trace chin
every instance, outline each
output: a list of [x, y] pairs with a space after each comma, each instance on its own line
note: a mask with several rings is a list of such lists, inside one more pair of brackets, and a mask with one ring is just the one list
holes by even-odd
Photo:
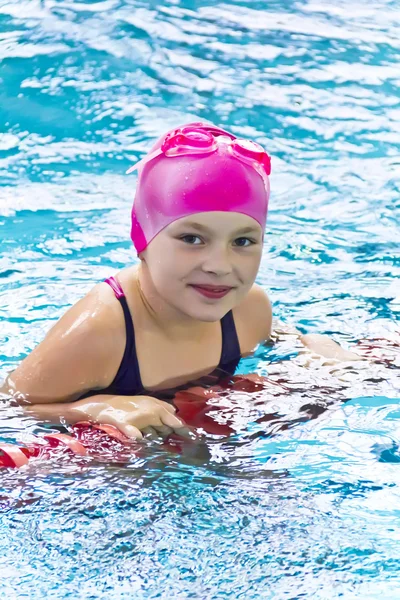
[[225, 308], [221, 306], [210, 306], [208, 307], [200, 307], [196, 310], [194, 307], [192, 311], [185, 311], [188, 316], [196, 320], [204, 322], [216, 322], [222, 319], [227, 312], [231, 309], [229, 307]]

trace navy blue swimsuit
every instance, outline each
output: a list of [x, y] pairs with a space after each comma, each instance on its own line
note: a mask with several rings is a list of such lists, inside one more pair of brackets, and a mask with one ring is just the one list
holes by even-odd
[[119, 283], [113, 276], [104, 281], [109, 284], [122, 307], [125, 319], [126, 335], [126, 345], [121, 364], [113, 381], [108, 388], [87, 393], [82, 397], [87, 397], [94, 394], [137, 395], [141, 394], [150, 395], [165, 400], [172, 399], [176, 391], [196, 385], [212, 385], [223, 379], [229, 379], [234, 373], [241, 358], [240, 347], [232, 312], [231, 310], [221, 319], [222, 339], [222, 350], [219, 365], [211, 374], [198, 380], [190, 382], [173, 390], [153, 391], [146, 390], [142, 383], [136, 349], [134, 326], [125, 295]]

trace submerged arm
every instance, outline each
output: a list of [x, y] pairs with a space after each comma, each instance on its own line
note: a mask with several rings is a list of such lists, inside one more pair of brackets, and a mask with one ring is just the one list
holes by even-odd
[[302, 334], [299, 330], [292, 326], [287, 326], [281, 323], [274, 322], [273, 327], [273, 331], [271, 337], [272, 341], [278, 342], [288, 340], [292, 343], [301, 342], [303, 347], [299, 352], [310, 353], [310, 358], [315, 357], [321, 357], [326, 358], [325, 364], [334, 364], [338, 362], [348, 362], [364, 360], [361, 356], [351, 351], [344, 349], [327, 335], [323, 334]]
[[302, 351], [310, 354], [310, 359], [313, 354], [335, 362], [357, 361], [362, 360], [359, 355], [344, 349], [326, 335], [318, 334], [303, 334], [295, 327], [286, 325], [273, 319], [271, 303], [266, 293], [261, 286], [255, 284], [246, 298], [239, 307], [235, 309], [235, 320], [240, 338], [254, 340], [260, 343], [271, 341], [287, 342], [292, 347], [299, 341], [302, 345]]
[[357, 361], [364, 360], [362, 357], [355, 353], [347, 350], [343, 348], [337, 343], [326, 335], [320, 334], [307, 334], [303, 335], [300, 335], [300, 340], [307, 349], [314, 353], [333, 361], [341, 361], [345, 362], [350, 361]]

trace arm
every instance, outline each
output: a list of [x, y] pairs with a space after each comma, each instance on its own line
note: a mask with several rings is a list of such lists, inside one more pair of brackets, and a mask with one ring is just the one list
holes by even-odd
[[24, 411], [41, 421], [48, 421], [52, 423], [58, 423], [61, 419], [69, 424], [74, 424], [80, 421], [90, 421], [113, 425], [130, 438], [143, 438], [141, 431], [152, 427], [158, 434], [167, 435], [173, 431], [185, 436], [187, 432], [182, 421], [175, 416], [176, 408], [167, 403], [147, 396], [116, 396], [100, 394], [89, 398], [73, 402], [57, 404], [53, 403], [28, 405], [24, 407]]
[[331, 360], [334, 362], [339, 361], [347, 362], [348, 361], [359, 361], [364, 360], [361, 356], [353, 352], [346, 350], [326, 335], [318, 334], [307, 334], [305, 335], [300, 335], [299, 339], [307, 349], [314, 353]]
[[[139, 430], [152, 426], [162, 432], [165, 428], [182, 429], [182, 422], [173, 415], [175, 409], [167, 403], [145, 396], [107, 396], [100, 393], [112, 382], [123, 355], [125, 343], [125, 329], [122, 311], [109, 287], [100, 283], [64, 315], [48, 333], [45, 338], [8, 377], [0, 388], [0, 393], [11, 399], [37, 418], [57, 422], [61, 419], [70, 422], [85, 420], [99, 421], [115, 425], [131, 437], [141, 437]], [[90, 390], [99, 390], [99, 394], [83, 400], [77, 400]]]
[[363, 361], [363, 357], [353, 352], [346, 350], [328, 336], [324, 334], [303, 334], [295, 327], [281, 323], [274, 323], [272, 338], [275, 342], [287, 341], [292, 344], [299, 340], [304, 348], [300, 350], [300, 353], [308, 353], [315, 356], [322, 357], [327, 359], [326, 364], [334, 364], [338, 362]]
[[259, 343], [267, 342], [271, 339], [275, 341], [283, 341], [287, 339], [290, 344], [298, 340], [304, 345], [304, 350], [323, 357], [334, 362], [343, 361], [352, 361], [363, 360], [360, 356], [344, 349], [338, 344], [325, 335], [317, 334], [308, 334], [304, 335], [294, 327], [286, 326], [281, 323], [273, 322], [272, 313], [272, 307], [266, 292], [259, 286], [255, 284], [240, 308], [236, 309], [235, 320], [240, 339], [249, 340], [252, 348]]

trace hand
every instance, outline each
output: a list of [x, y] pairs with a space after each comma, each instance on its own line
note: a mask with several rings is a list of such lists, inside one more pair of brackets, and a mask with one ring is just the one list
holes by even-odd
[[315, 356], [324, 358], [324, 365], [333, 365], [342, 362], [347, 362], [362, 361], [364, 358], [355, 353], [344, 349], [341, 346], [325, 335], [319, 334], [308, 334], [301, 336], [300, 340], [308, 351], [311, 351], [311, 357]]
[[70, 411], [77, 415], [77, 421], [85, 419], [99, 423], [113, 425], [130, 438], [141, 439], [145, 433], [151, 437], [166, 436], [172, 433], [176, 433], [181, 436], [188, 437], [189, 432], [183, 421], [175, 416], [175, 407], [163, 401], [147, 396], [111, 396], [103, 400], [84, 399], [73, 403]]

